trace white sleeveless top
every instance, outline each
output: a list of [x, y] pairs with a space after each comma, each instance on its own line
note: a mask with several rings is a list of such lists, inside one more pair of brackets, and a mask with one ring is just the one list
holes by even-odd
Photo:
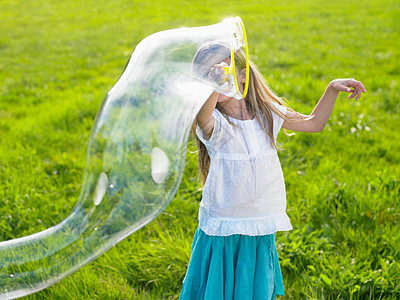
[[[276, 149], [271, 148], [269, 139], [256, 119], [250, 120], [238, 120], [230, 117], [229, 120], [237, 126], [231, 125], [217, 109], [213, 111], [214, 127], [211, 137], [207, 140], [199, 126], [197, 126], [196, 133], [207, 149], [210, 157], [210, 169], [204, 188], [199, 213], [199, 227], [208, 235], [228, 236], [233, 234], [260, 235], [272, 234], [278, 231], [284, 231], [293, 229], [286, 213], [286, 195], [283, 175]], [[283, 122], [282, 118], [272, 112], [274, 128], [274, 137], [275, 141]], [[285, 114], [287, 108], [274, 103], [279, 110]], [[264, 116], [263, 121], [267, 130], [269, 129]]]

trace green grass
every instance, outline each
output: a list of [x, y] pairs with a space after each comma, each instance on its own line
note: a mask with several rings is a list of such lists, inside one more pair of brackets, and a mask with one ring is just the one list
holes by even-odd
[[[383, 2], [377, 0], [355, 1], [172, 1], [35, 1], [0, 1], [0, 241], [35, 233], [58, 223], [69, 215], [79, 196], [91, 127], [104, 96], [118, 79], [132, 50], [143, 38], [157, 31], [184, 26], [197, 26], [217, 23], [228, 16], [240, 15], [245, 23], [249, 39], [251, 57], [261, 70], [272, 88], [295, 109], [303, 113], [310, 113], [331, 79], [344, 77], [355, 77], [364, 83], [368, 93], [358, 102], [350, 101], [342, 94], [324, 131], [316, 134], [298, 133], [289, 139], [281, 132], [279, 140], [285, 150], [279, 153], [286, 181], [288, 208], [294, 231], [276, 234], [287, 299], [398, 299], [400, 295], [400, 130], [400, 3], [395, 0]], [[190, 255], [191, 242], [197, 226], [198, 203], [201, 197], [201, 187], [197, 182], [195, 146], [190, 142], [185, 173], [177, 195], [166, 210], [151, 223], [120, 243], [96, 260], [54, 286], [26, 298], [33, 299], [177, 299]]]

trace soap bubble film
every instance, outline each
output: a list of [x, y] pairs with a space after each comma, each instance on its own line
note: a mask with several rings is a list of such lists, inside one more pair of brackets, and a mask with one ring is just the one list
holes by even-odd
[[[167, 30], [150, 35], [138, 44], [120, 78], [104, 99], [94, 124], [90, 138], [82, 187], [78, 202], [69, 217], [57, 225], [32, 235], [7, 241], [0, 242], [0, 299], [13, 299], [39, 291], [59, 281], [93, 260], [122, 240], [151, 221], [165, 209], [175, 194], [183, 175], [187, 142], [191, 127], [198, 111], [214, 90], [241, 100], [245, 94], [238, 88], [236, 76], [248, 63], [248, 51], [244, 27], [240, 18], [236, 17], [208, 26]], [[231, 63], [226, 67], [218, 80], [208, 76], [212, 66], [219, 63], [224, 59], [230, 59]], [[206, 48], [214, 51], [201, 51]]]

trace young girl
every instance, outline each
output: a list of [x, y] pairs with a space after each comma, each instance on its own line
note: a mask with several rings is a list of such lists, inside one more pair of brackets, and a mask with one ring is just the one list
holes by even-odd
[[[204, 299], [215, 300], [226, 299], [249, 300], [275, 299], [275, 295], [284, 295], [283, 282], [275, 242], [275, 232], [291, 230], [292, 226], [286, 212], [286, 195], [283, 174], [277, 153], [276, 140], [280, 128], [304, 132], [317, 132], [322, 131], [332, 112], [339, 91], [351, 92], [349, 99], [356, 97], [357, 101], [365, 90], [361, 83], [353, 79], [337, 79], [330, 82], [324, 94], [310, 115], [304, 115], [287, 108], [282, 100], [269, 89], [254, 64], [250, 63], [249, 89], [245, 99], [239, 100], [214, 92], [205, 103], [197, 115], [195, 131], [198, 137], [199, 157], [199, 170], [205, 182], [199, 212], [199, 226], [194, 237], [191, 256], [180, 299]], [[230, 63], [230, 50], [222, 44], [212, 43], [203, 46], [198, 50], [193, 60], [193, 71], [203, 79], [212, 78]], [[245, 68], [238, 75], [242, 93], [245, 80]]]

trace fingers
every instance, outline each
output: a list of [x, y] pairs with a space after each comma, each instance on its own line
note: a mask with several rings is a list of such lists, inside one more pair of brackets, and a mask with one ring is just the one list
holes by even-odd
[[348, 79], [346, 83], [348, 87], [349, 86], [355, 88], [359, 88], [362, 92], [366, 93], [366, 89], [365, 88], [361, 82], [354, 79]]
[[352, 93], [349, 97], [348, 95], [348, 99], [351, 99], [357, 94], [357, 90], [356, 89], [352, 90], [349, 90], [353, 92]]
[[224, 61], [220, 62], [220, 63], [215, 65], [214, 67], [225, 68], [223, 67], [230, 66], [225, 62]]
[[210, 71], [208, 75], [208, 79], [215, 82], [220, 85], [222, 83], [223, 79], [223, 69], [219, 67], [215, 67], [215, 65]]
[[366, 89], [365, 88], [361, 82], [354, 79], [347, 79], [345, 85], [347, 88], [346, 92], [351, 93], [349, 92], [353, 93], [347, 98], [350, 99], [351, 99], [355, 97], [355, 100], [358, 101], [362, 95], [363, 92], [366, 93]]
[[355, 100], [357, 101], [359, 100], [361, 96], [363, 91], [362, 91], [360, 87], [355, 88], [353, 91], [352, 89], [352, 94], [347, 98], [350, 99], [351, 99], [355, 97], [356, 96]]
[[[360, 88], [358, 88], [357, 91], [356, 101], [358, 101], [360, 98], [362, 94], [362, 89]], [[365, 91], [365, 88], [364, 89]]]

